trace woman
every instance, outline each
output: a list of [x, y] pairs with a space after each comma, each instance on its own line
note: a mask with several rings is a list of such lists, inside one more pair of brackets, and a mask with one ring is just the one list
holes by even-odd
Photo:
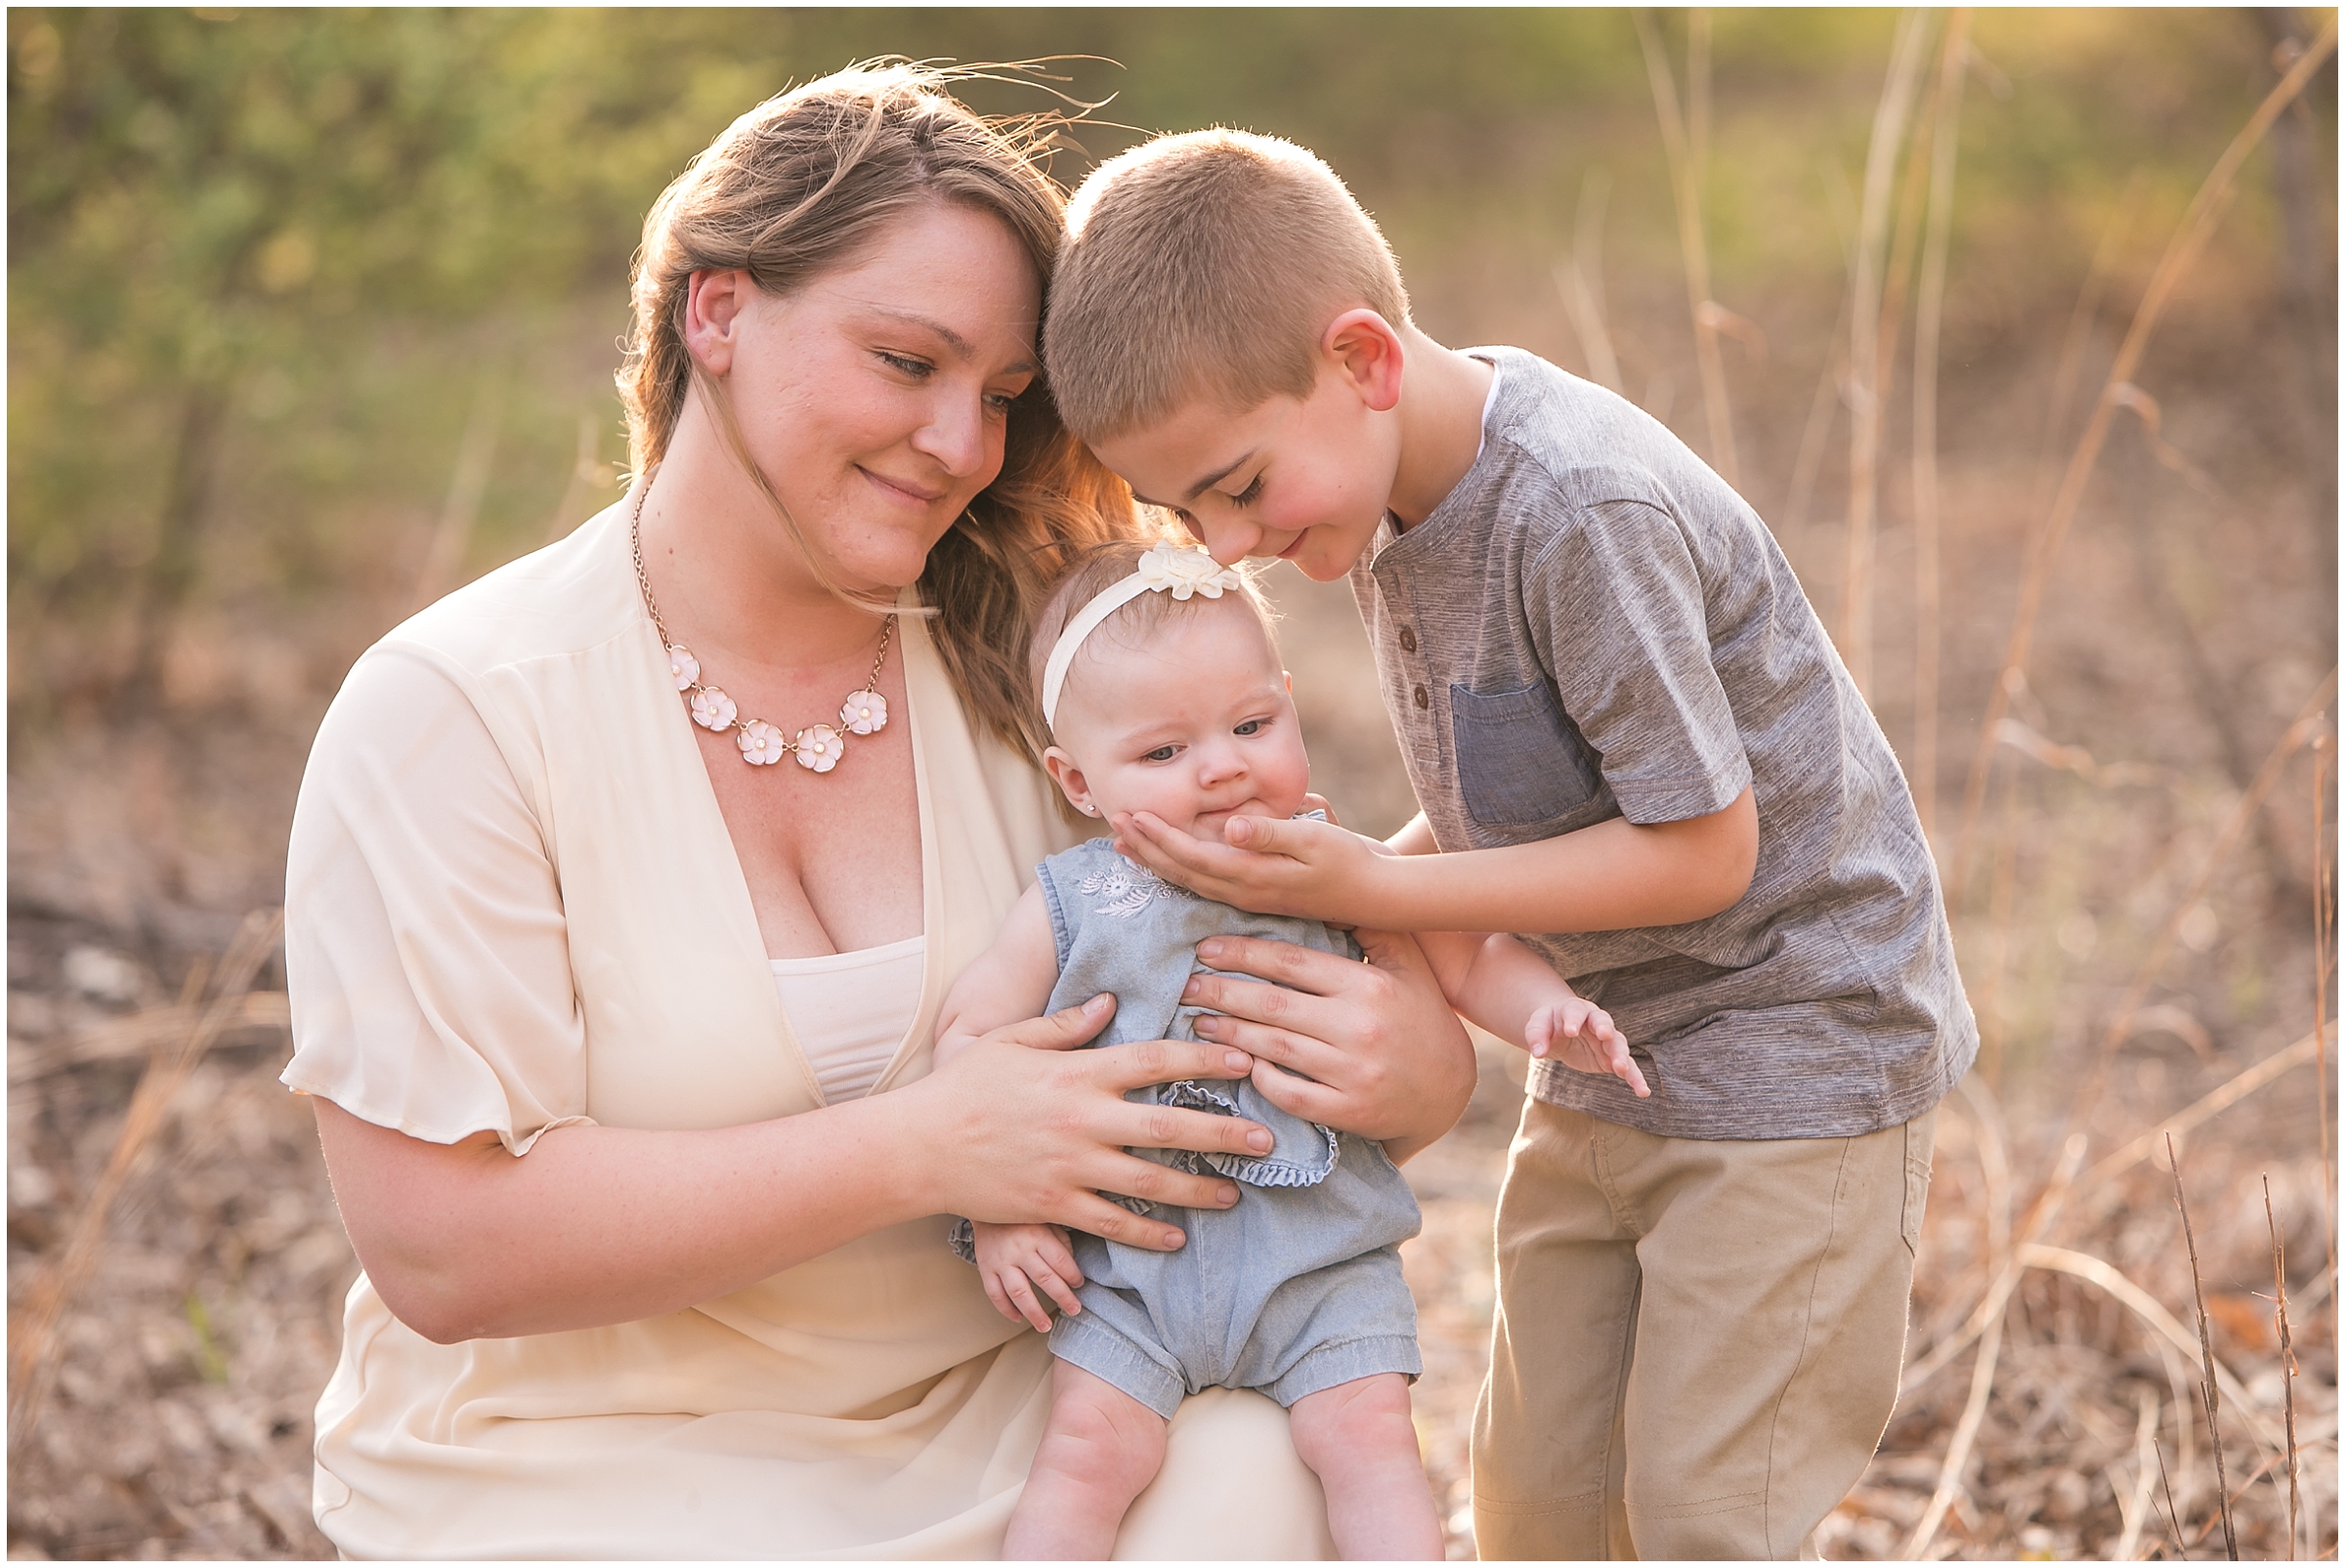
[[[1198, 1208], [1237, 1201], [1234, 1187], [1131, 1157], [1126, 1145], [1240, 1150], [1258, 1127], [1123, 1101], [1141, 1082], [1254, 1073], [1272, 1100], [1409, 1152], [1448, 1127], [1471, 1086], [1471, 1055], [1407, 939], [1375, 941], [1369, 967], [1264, 944], [1234, 966], [1291, 989], [1216, 981], [1200, 999], [1228, 1013], [1215, 1042], [1071, 1052], [1107, 1019], [1103, 1005], [997, 1032], [932, 1075], [928, 1037], [946, 985], [988, 942], [1039, 858], [1071, 836], [1027, 759], [1035, 720], [1016, 664], [1034, 589], [1064, 547], [1135, 527], [1129, 496], [1063, 434], [1035, 376], [1042, 291], [1058, 239], [1059, 198], [1021, 147], [911, 67], [842, 73], [759, 106], [724, 133], [653, 208], [636, 269], [634, 343], [622, 377], [638, 477], [625, 499], [563, 542], [478, 581], [397, 629], [357, 664], [320, 733], [298, 805], [289, 867], [287, 952], [297, 1049], [284, 1081], [313, 1096], [335, 1193], [365, 1271], [349, 1297], [342, 1362], [319, 1408], [319, 1524], [351, 1556], [992, 1555], [1046, 1414], [1044, 1340], [1007, 1326], [945, 1245], [945, 1215], [1053, 1221], [1167, 1249], [1180, 1234], [1100, 1198], [1101, 1190]], [[1183, 1410], [1164, 1474], [1118, 1543], [1128, 1555], [1323, 1555], [1318, 1498], [1266, 1400], [1215, 1390]]]

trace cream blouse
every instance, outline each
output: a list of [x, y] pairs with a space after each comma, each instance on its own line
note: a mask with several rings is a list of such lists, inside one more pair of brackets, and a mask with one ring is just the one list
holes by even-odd
[[[549, 1128], [582, 1123], [669, 1129], [721, 1127], [816, 1110], [824, 1098], [781, 1004], [739, 863], [629, 567], [627, 514], [614, 506], [568, 537], [449, 596], [391, 632], [356, 664], [319, 733], [299, 797], [289, 854], [286, 947], [295, 1051], [283, 1081], [363, 1119], [435, 1143], [492, 1129], [518, 1159]], [[362, 1274], [347, 1299], [341, 1360], [319, 1407], [314, 1506], [320, 1529], [350, 1557], [993, 1557], [1047, 1414], [1045, 1340], [996, 1314], [935, 1216], [875, 1232], [761, 1283], [681, 1312], [605, 1328], [439, 1346], [394, 1320]], [[1042, 857], [1069, 841], [1037, 772], [968, 724], [920, 620], [900, 622], [919, 809], [925, 955], [910, 1024], [872, 1086], [881, 1094], [929, 1072], [932, 1028], [945, 988], [987, 945]], [[1128, 1519], [1119, 1557], [1332, 1556], [1316, 1482], [1294, 1457], [1280, 1411], [1258, 1395], [1213, 1391], [1183, 1406], [1165, 1470]]]

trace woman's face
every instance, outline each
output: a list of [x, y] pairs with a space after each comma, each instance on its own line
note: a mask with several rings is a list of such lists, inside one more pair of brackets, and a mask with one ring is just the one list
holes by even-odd
[[726, 326], [722, 365], [703, 358], [725, 378], [743, 440], [827, 572], [842, 587], [864, 590], [906, 586], [919, 577], [929, 550], [1002, 468], [1009, 405], [1037, 376], [1040, 277], [1010, 229], [990, 214], [940, 202], [908, 213], [856, 258], [785, 295], [764, 294], [736, 273], [729, 297], [711, 299], [705, 317]]

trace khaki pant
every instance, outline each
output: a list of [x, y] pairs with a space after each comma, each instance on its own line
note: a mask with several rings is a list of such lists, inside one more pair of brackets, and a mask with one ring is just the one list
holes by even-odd
[[1927, 1191], [1936, 1111], [1902, 1126], [1853, 1138], [1737, 1142], [1663, 1138], [1529, 1099], [1513, 1147], [1497, 1218], [1498, 1298], [1491, 1370], [1477, 1409], [1472, 1450], [1474, 1525], [1482, 1558], [1786, 1559], [1809, 1552], [1809, 1535], [1862, 1475], [1893, 1411], [1900, 1375], [1915, 1239]]

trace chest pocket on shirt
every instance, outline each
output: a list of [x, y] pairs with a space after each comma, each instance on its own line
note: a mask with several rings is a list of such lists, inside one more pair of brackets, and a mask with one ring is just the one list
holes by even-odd
[[1485, 826], [1521, 826], [1555, 819], [1594, 799], [1601, 785], [1597, 761], [1544, 679], [1518, 690], [1483, 695], [1453, 684], [1449, 692], [1462, 795], [1469, 815]]

